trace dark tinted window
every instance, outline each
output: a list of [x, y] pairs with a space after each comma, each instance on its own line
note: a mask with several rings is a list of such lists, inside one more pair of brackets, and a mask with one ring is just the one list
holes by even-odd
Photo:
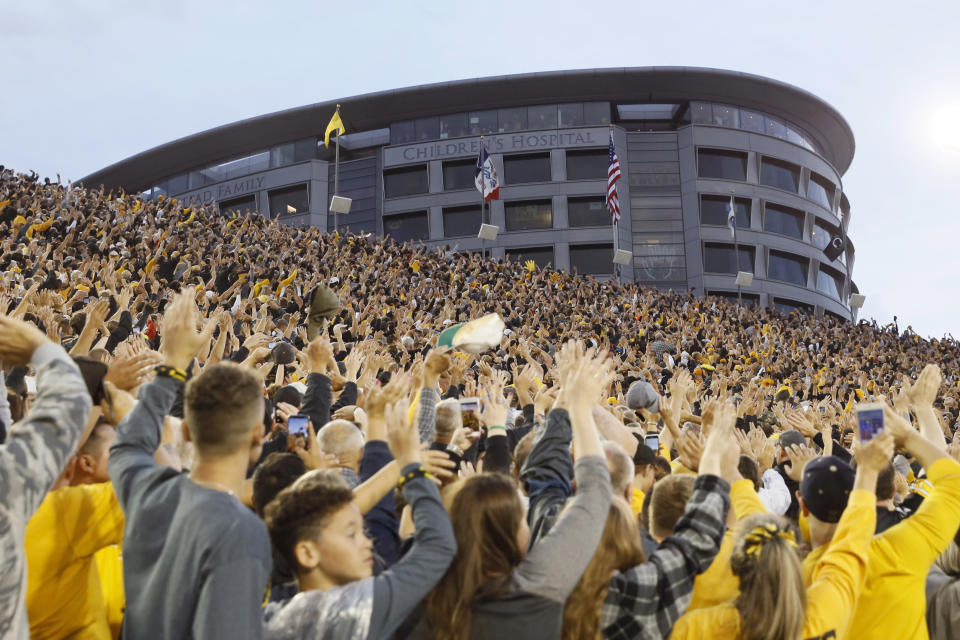
[[563, 104], [559, 105], [559, 117], [560, 127], [576, 127], [584, 125], [583, 107], [582, 103], [571, 103], [569, 104]]
[[435, 117], [428, 117], [415, 120], [415, 137], [417, 141], [430, 140], [435, 139], [439, 137], [438, 128], [438, 119]]
[[424, 211], [420, 212], [415, 212], [383, 216], [384, 234], [399, 242], [410, 240], [426, 240], [429, 236], [427, 212]]
[[170, 193], [175, 195], [187, 191], [189, 188], [189, 174], [185, 173], [169, 179], [167, 187], [169, 192]]
[[[738, 294], [734, 291], [720, 291], [712, 290], [707, 292], [707, 296], [717, 296], [735, 304], [738, 302]], [[742, 301], [743, 306], [759, 306], [759, 294], [741, 293], [740, 298]]]
[[777, 233], [799, 239], [803, 238], [803, 226], [804, 216], [803, 212], [779, 205], [766, 203], [765, 207], [764, 226], [763, 224], [764, 231]]
[[528, 122], [529, 129], [551, 129], [557, 127], [557, 119], [558, 107], [554, 103], [553, 105], [545, 105], [531, 106], [527, 108]]
[[475, 182], [476, 160], [463, 160], [461, 161], [454, 161], [444, 162], [442, 168], [443, 172], [444, 190], [458, 190], [475, 188]]
[[768, 267], [768, 278], [782, 281], [802, 286], [805, 286], [807, 281], [807, 267], [808, 263], [807, 259], [776, 251], [770, 251]]
[[516, 184], [538, 182], [549, 182], [551, 179], [550, 154], [532, 154], [530, 155], [507, 155], [503, 157], [504, 175], [505, 184], [511, 185]]
[[391, 144], [396, 144], [412, 142], [415, 140], [415, 125], [413, 121], [407, 121], [403, 122], [393, 123], [390, 128], [391, 132]]
[[469, 130], [471, 135], [483, 135], [497, 132], [498, 128], [498, 112], [495, 110], [468, 112], [468, 122]]
[[516, 107], [514, 108], [507, 108], [499, 109], [498, 115], [499, 121], [499, 131], [504, 132], [527, 130], [527, 108], [523, 107]]
[[469, 135], [469, 129], [467, 125], [467, 113], [461, 113], [459, 114], [452, 114], [439, 117], [439, 138], [447, 138], [460, 137]]
[[308, 190], [305, 184], [296, 186], [273, 190], [269, 192], [270, 213], [270, 217], [274, 218], [279, 216], [294, 215], [308, 213], [309, 208], [308, 203]]
[[747, 157], [745, 153], [712, 149], [698, 149], [698, 176], [704, 178], [715, 178], [742, 181], [746, 181], [746, 173]]
[[843, 278], [839, 273], [831, 269], [821, 267], [818, 272], [817, 281], [817, 290], [838, 299], [841, 298], [840, 291], [841, 293]]
[[481, 207], [477, 205], [475, 206], [449, 207], [443, 209], [443, 213], [444, 237], [472, 236], [475, 237], [479, 231], [481, 223]]
[[592, 102], [583, 104], [583, 114], [584, 124], [588, 126], [601, 126], [610, 124], [610, 104], [607, 102]]
[[[730, 197], [710, 195], [701, 195], [701, 224], [707, 225], [726, 226]], [[750, 229], [750, 211], [751, 201], [747, 199], [734, 198], [736, 221], [737, 229]]]
[[607, 177], [609, 164], [609, 151], [605, 149], [591, 149], [587, 150], [571, 150], [566, 153], [567, 180], [590, 179], [602, 179]]
[[704, 271], [711, 273], [735, 274], [739, 271], [754, 272], [754, 265], [755, 247], [739, 245], [739, 266], [735, 254], [735, 244], [707, 243], [704, 246]]
[[799, 177], [799, 168], [795, 165], [781, 161], [769, 158], [763, 158], [761, 165], [761, 171], [760, 180], [761, 184], [796, 193], [798, 191]]
[[613, 273], [613, 244], [592, 244], [590, 245], [570, 245], [569, 252], [571, 270], [576, 269], [579, 274], [584, 275], [591, 274], [604, 275]]
[[568, 222], [570, 227], [599, 226], [607, 226], [612, 224], [612, 216], [606, 208], [604, 196], [568, 198]]
[[534, 229], [547, 229], [552, 228], [552, 205], [550, 200], [539, 201], [509, 202], [504, 204], [506, 231], [516, 231]]
[[418, 165], [417, 166], [386, 170], [383, 173], [385, 197], [390, 198], [427, 193], [428, 188], [427, 165]]
[[507, 260], [514, 261], [525, 262], [532, 259], [538, 267], [543, 268], [554, 262], [554, 251], [551, 245], [546, 247], [534, 247], [507, 249], [505, 253]]
[[811, 243], [816, 247], [820, 249], [826, 248], [829, 243], [831, 238], [831, 234], [839, 234], [839, 230], [832, 225], [816, 217], [814, 224], [811, 237]]
[[221, 214], [227, 217], [231, 217], [235, 214], [240, 215], [249, 211], [254, 212], [258, 210], [255, 195], [238, 198], [219, 202], [219, 206]]
[[810, 200], [819, 204], [829, 210], [833, 210], [832, 203], [834, 190], [834, 186], [827, 180], [816, 174], [812, 174], [808, 186], [807, 195]]
[[803, 303], [786, 299], [774, 298], [773, 303], [774, 308], [780, 312], [788, 314], [794, 312], [802, 314], [808, 314], [813, 312], [813, 309], [810, 305]]
[[314, 137], [294, 142], [294, 161], [299, 162], [317, 158], [317, 141]]

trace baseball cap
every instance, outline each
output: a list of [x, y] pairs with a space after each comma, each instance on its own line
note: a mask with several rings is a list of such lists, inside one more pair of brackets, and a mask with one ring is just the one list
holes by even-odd
[[652, 412], [657, 412], [659, 404], [659, 395], [650, 383], [644, 380], [637, 380], [630, 386], [626, 395], [626, 402], [629, 408], [633, 410], [641, 409]]
[[782, 432], [779, 437], [778, 442], [781, 447], [785, 448], [796, 445], [806, 445], [806, 439], [799, 431], [792, 429]]
[[815, 458], [804, 467], [800, 488], [804, 502], [812, 515], [823, 522], [832, 523], [838, 522], [847, 504], [854, 482], [855, 472], [851, 466], [836, 456]]

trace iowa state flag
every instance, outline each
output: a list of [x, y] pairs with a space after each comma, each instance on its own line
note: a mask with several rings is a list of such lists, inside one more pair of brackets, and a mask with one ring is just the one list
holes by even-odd
[[475, 183], [476, 187], [483, 197], [484, 201], [497, 200], [499, 199], [500, 186], [498, 176], [494, 165], [486, 149], [485, 145], [482, 144], [480, 152], [478, 155], [475, 171]]

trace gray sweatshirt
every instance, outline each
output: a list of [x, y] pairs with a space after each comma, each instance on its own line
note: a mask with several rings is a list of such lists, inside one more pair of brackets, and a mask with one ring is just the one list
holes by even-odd
[[25, 605], [26, 576], [25, 571], [24, 532], [28, 522], [63, 469], [69, 456], [73, 453], [84, 430], [92, 403], [79, 369], [60, 346], [46, 343], [33, 353], [31, 364], [37, 372], [37, 394], [29, 414], [11, 429], [6, 443], [0, 447], [0, 561], [0, 638], [22, 640], [30, 637]]
[[[398, 562], [380, 575], [323, 591], [316, 590], [299, 593], [288, 601], [269, 605], [265, 613], [267, 625], [266, 637], [272, 640], [351, 640], [355, 639], [382, 640], [389, 638], [401, 623], [417, 606], [444, 574], [456, 551], [456, 545], [451, 525], [443, 506], [437, 489], [431, 480], [420, 477], [407, 482], [404, 487], [404, 498], [411, 506], [415, 527], [414, 544], [408, 553]], [[415, 469], [415, 464], [403, 469], [404, 475]]]
[[126, 519], [123, 560], [126, 607], [121, 637], [129, 639], [229, 639], [260, 638], [262, 634], [261, 608], [272, 564], [269, 539], [264, 523], [233, 496], [194, 484], [186, 475], [155, 464], [153, 454], [159, 445], [164, 417], [171, 407], [182, 383], [167, 377], [158, 377], [140, 390], [138, 405], [118, 426], [116, 440], [111, 448], [108, 469]]

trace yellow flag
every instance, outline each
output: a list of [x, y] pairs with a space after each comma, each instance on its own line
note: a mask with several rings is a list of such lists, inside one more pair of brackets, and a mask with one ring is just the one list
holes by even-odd
[[345, 128], [339, 114], [339, 111], [336, 111], [327, 126], [325, 133], [325, 146], [329, 147], [329, 139], [331, 134], [335, 131], [340, 135], [345, 134]]

